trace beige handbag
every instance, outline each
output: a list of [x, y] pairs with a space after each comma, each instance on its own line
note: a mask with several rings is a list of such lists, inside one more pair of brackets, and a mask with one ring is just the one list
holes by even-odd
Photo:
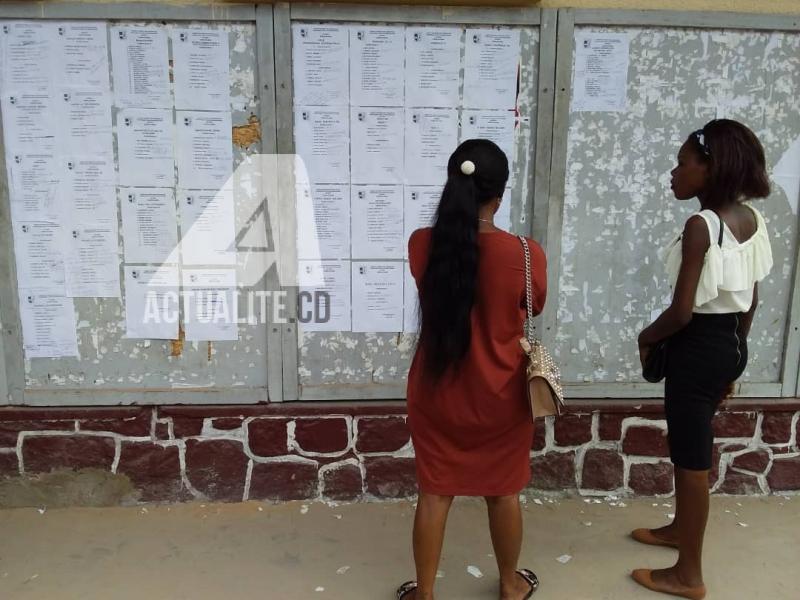
[[533, 335], [532, 270], [529, 246], [524, 236], [518, 236], [524, 248], [525, 262], [526, 290], [526, 308], [525, 337], [520, 339], [520, 345], [528, 358], [527, 375], [527, 392], [532, 419], [547, 416], [559, 416], [564, 412], [565, 406], [562, 387], [560, 381], [560, 372], [549, 352]]

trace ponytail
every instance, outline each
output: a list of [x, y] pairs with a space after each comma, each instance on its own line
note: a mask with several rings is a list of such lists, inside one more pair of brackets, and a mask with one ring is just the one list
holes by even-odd
[[491, 200], [502, 196], [508, 177], [508, 160], [499, 148], [488, 140], [470, 140], [463, 143], [451, 157], [448, 166], [448, 178], [441, 197], [432, 234], [428, 261], [420, 288], [421, 323], [420, 344], [424, 351], [424, 369], [434, 380], [439, 379], [449, 368], [458, 364], [469, 351], [471, 340], [471, 313], [476, 297], [478, 270], [478, 217], [480, 207]]

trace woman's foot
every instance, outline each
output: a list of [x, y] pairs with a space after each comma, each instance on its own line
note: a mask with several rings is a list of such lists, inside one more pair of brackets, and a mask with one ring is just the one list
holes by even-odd
[[664, 546], [678, 548], [678, 534], [677, 527], [673, 524], [655, 529], [648, 529], [644, 528], [636, 529], [631, 532], [631, 537], [636, 541], [647, 545]]
[[636, 582], [644, 587], [653, 591], [668, 594], [693, 600], [703, 600], [706, 594], [706, 589], [701, 581], [686, 581], [681, 578], [675, 566], [668, 569], [651, 570], [649, 569], [638, 569], [633, 571], [631, 575]]
[[501, 581], [500, 600], [527, 600], [538, 587], [538, 580], [535, 575], [530, 571], [525, 569], [517, 571], [514, 577], [507, 583]]

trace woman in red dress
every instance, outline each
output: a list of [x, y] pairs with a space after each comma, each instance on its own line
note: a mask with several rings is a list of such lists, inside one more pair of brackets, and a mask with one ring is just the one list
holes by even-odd
[[[413, 541], [417, 580], [401, 585], [396, 596], [401, 600], [431, 600], [443, 541], [446, 518], [454, 496], [484, 496], [487, 502], [490, 531], [500, 576], [500, 597], [504, 600], [527, 600], [539, 584], [531, 570], [517, 568], [522, 538], [522, 518], [518, 495], [530, 481], [530, 454], [533, 432], [526, 396], [526, 359], [519, 345], [525, 318], [525, 269], [523, 246], [517, 237], [494, 226], [493, 219], [501, 201], [509, 175], [508, 160], [498, 146], [487, 140], [469, 140], [460, 145], [448, 161], [448, 178], [439, 204], [435, 226], [415, 231], [409, 242], [410, 269], [419, 289], [421, 322], [419, 343], [407, 381], [408, 419], [415, 451], [419, 494], [414, 526]], [[546, 296], [546, 259], [540, 246], [530, 239], [535, 313], [541, 312]]]

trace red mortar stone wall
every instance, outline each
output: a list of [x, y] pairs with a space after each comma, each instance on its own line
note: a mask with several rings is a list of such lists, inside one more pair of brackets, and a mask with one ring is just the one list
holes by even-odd
[[[0, 408], [0, 479], [18, 476], [28, 477], [60, 469], [100, 468], [129, 477], [141, 502], [165, 502], [203, 499], [222, 501], [318, 499], [332, 501], [408, 498], [416, 494], [413, 449], [402, 402], [382, 404], [293, 404], [252, 406], [85, 408], [64, 409]], [[619, 404], [599, 410], [587, 404], [558, 419], [539, 420], [531, 444], [532, 490], [593, 495], [667, 495], [673, 493], [672, 466], [669, 461], [665, 422], [656, 403], [628, 407]], [[800, 493], [800, 410], [792, 405], [730, 410], [716, 416], [712, 492], [730, 494]]]

